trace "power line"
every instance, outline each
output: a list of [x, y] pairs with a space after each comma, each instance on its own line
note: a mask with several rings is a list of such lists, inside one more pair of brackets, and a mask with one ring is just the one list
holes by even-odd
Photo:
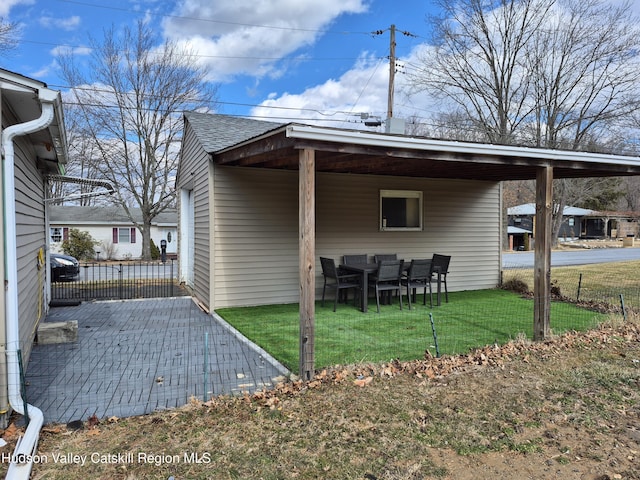
[[[372, 32], [359, 32], [337, 31], [322, 29], [313, 29], [255, 24], [209, 19], [198, 17], [192, 17], [167, 14], [162, 14], [150, 12], [148, 14], [158, 17], [205, 22], [226, 25], [230, 25], [269, 29], [289, 31], [299, 31], [313, 33], [318, 33], [344, 35], [350, 35], [354, 34], [361, 35], [370, 35]], [[121, 7], [117, 7], [110, 5], [105, 5], [75, 0], [57, 0], [60, 2], [96, 8], [100, 8], [104, 9], [129, 13], [139, 14], [140, 12], [135, 10]]]
[[[188, 54], [183, 55], [187, 57], [202, 58], [232, 59], [234, 60], [266, 60], [273, 61], [282, 60], [283, 57], [267, 57], [245, 56], [217, 55], [212, 55], [188, 53]], [[85, 48], [93, 48], [85, 45], [78, 45], [62, 44], [30, 40], [22, 40], [21, 43], [25, 43], [39, 45], [44, 45], [54, 47], [63, 47], [72, 49]], [[359, 57], [305, 57], [305, 61], [353, 61], [358, 60]]]

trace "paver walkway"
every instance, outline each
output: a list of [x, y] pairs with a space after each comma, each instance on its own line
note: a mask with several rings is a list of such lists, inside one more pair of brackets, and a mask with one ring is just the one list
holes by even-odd
[[[193, 397], [202, 399], [223, 394], [239, 394], [269, 387], [281, 380], [287, 373], [286, 369], [263, 351], [240, 335], [219, 318], [205, 313], [189, 297], [83, 303], [79, 306], [52, 308], [46, 321], [78, 320], [78, 342], [72, 343], [34, 346], [26, 372], [27, 401], [43, 411], [46, 423], [85, 420], [95, 414], [98, 418], [132, 416], [184, 405]], [[205, 356], [209, 364], [205, 369]]]

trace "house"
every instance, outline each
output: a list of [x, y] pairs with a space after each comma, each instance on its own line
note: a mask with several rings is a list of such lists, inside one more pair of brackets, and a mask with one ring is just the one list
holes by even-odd
[[[525, 246], [524, 239], [525, 235], [530, 235], [533, 233], [536, 213], [536, 207], [535, 203], [529, 203], [518, 205], [507, 209], [508, 223], [508, 227], [515, 227], [509, 231], [510, 239], [509, 250], [520, 249]], [[574, 240], [584, 236], [587, 216], [593, 215], [594, 211], [577, 207], [569, 206], [565, 206], [563, 210], [563, 220], [558, 235], [558, 239], [569, 240]], [[514, 229], [520, 229], [520, 232]]]
[[[0, 91], [2, 142], [3, 178], [0, 186], [4, 219], [2, 230], [4, 248], [0, 250], [0, 269], [5, 280], [4, 294], [0, 296], [1, 309], [0, 337], [7, 354], [0, 357], [0, 421], [6, 427], [8, 416], [12, 410], [25, 415], [25, 403], [20, 394], [20, 359], [25, 367], [29, 358], [37, 326], [48, 311], [48, 287], [46, 214], [45, 197], [48, 190], [48, 174], [64, 174], [67, 155], [66, 137], [60, 92], [49, 89], [44, 83], [0, 68]], [[15, 453], [31, 456], [42, 421], [42, 412], [27, 404], [30, 423]]]
[[613, 238], [624, 239], [630, 237], [637, 237], [640, 232], [639, 226], [640, 216], [640, 212], [626, 211], [594, 211], [584, 217], [583, 221], [582, 234], [583, 238]]
[[[553, 178], [640, 175], [640, 159], [634, 157], [427, 139], [392, 133], [375, 133], [290, 123], [282, 124], [223, 115], [189, 112], [184, 115], [184, 131], [176, 185], [179, 202], [179, 267], [181, 276], [206, 308], [277, 303], [300, 302], [301, 355], [300, 377], [309, 379], [313, 373], [313, 348], [314, 302], [320, 292], [319, 256], [327, 256], [339, 260], [345, 253], [396, 253], [403, 259], [430, 257], [434, 252], [451, 256], [449, 286], [451, 290], [483, 289], [498, 285], [501, 266], [501, 180], [535, 179], [537, 212], [536, 273], [534, 280], [534, 339], [543, 339], [550, 333], [550, 243]], [[384, 213], [391, 209], [391, 224]]]
[[[634, 212], [599, 211], [570, 206], [566, 206], [563, 211], [563, 221], [557, 238], [564, 240], [574, 240], [580, 238], [596, 239], [611, 238], [624, 238], [637, 236], [639, 232], [639, 225], [640, 213]], [[518, 249], [522, 244], [525, 233], [532, 234], [536, 209], [535, 203], [528, 203], [508, 208], [508, 223], [510, 230], [510, 249]], [[520, 228], [525, 232], [517, 232], [511, 228]]]
[[[68, 238], [69, 229], [73, 228], [88, 232], [98, 243], [95, 248], [95, 260], [118, 260], [139, 259], [142, 255], [142, 245], [138, 230], [128, 217], [123, 207], [117, 206], [76, 206], [52, 205], [49, 209], [49, 239], [52, 252], [62, 253], [62, 241]], [[163, 240], [166, 242], [166, 251], [169, 258], [177, 256], [177, 211], [173, 209], [168, 209], [155, 217], [151, 225], [151, 238], [159, 249]], [[139, 208], [129, 208], [136, 222], [142, 224], [142, 216]]]

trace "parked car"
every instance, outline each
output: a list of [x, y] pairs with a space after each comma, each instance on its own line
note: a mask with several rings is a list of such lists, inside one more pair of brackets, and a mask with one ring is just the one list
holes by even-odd
[[50, 256], [50, 260], [51, 278], [53, 282], [64, 280], [72, 280], [79, 275], [80, 266], [78, 260], [71, 256], [61, 254], [51, 253]]

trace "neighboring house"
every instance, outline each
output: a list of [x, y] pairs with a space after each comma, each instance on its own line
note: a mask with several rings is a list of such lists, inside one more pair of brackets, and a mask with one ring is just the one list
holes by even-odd
[[[640, 213], [634, 212], [599, 211], [576, 207], [566, 206], [563, 211], [563, 221], [558, 236], [559, 240], [574, 240], [580, 238], [589, 238], [593, 239], [634, 237], [638, 235]], [[534, 230], [534, 220], [536, 212], [535, 203], [528, 203], [508, 208], [508, 227], [516, 227], [524, 230], [532, 234]], [[509, 242], [513, 249], [518, 249], [523, 239], [524, 232], [516, 232], [511, 229], [509, 234], [514, 236]]]
[[[68, 238], [68, 230], [72, 228], [87, 232], [99, 243], [95, 249], [95, 260], [120, 260], [139, 259], [142, 255], [142, 246], [140, 233], [131, 221], [122, 207], [110, 206], [58, 206], [50, 206], [49, 213], [49, 241], [53, 252], [62, 252], [62, 242]], [[161, 248], [161, 242], [166, 240], [167, 254], [169, 258], [175, 257], [177, 253], [177, 211], [173, 209], [168, 209], [158, 215], [153, 219], [151, 227], [151, 238], [157, 247]], [[132, 214], [138, 223], [142, 223], [142, 216], [139, 208], [130, 208]]]
[[[3, 295], [0, 295], [0, 341], [5, 351], [0, 358], [0, 421], [5, 426], [12, 409], [24, 415], [24, 404], [20, 398], [19, 357], [26, 369], [38, 324], [47, 315], [49, 295], [48, 263], [45, 196], [49, 189], [47, 174], [63, 174], [67, 156], [66, 138], [60, 93], [49, 89], [44, 83], [0, 68], [0, 88], [3, 176], [0, 188], [4, 218], [2, 233], [4, 249], [0, 249], [0, 268], [4, 284]], [[33, 447], [29, 442], [36, 438], [42, 421], [41, 411], [28, 405], [30, 422], [24, 437], [31, 439], [18, 444], [21, 450], [31, 454]]]
[[[574, 240], [584, 236], [586, 218], [595, 212], [592, 210], [569, 206], [565, 206], [563, 210], [563, 220], [557, 237], [562, 240]], [[535, 203], [528, 203], [508, 208], [507, 212], [508, 216], [508, 226], [520, 228], [533, 235], [534, 230], [534, 221], [536, 213], [536, 207]], [[517, 249], [522, 245], [519, 237], [524, 234], [521, 232], [517, 233], [512, 230], [514, 236], [512, 249]]]
[[[321, 291], [320, 255], [340, 260], [345, 253], [397, 253], [401, 259], [430, 258], [433, 253], [451, 255], [449, 290], [490, 289], [499, 283], [501, 264], [501, 180], [538, 178], [546, 192], [553, 177], [625, 175], [640, 173], [640, 162], [633, 158], [448, 141], [294, 124], [281, 124], [222, 115], [186, 112], [177, 183], [180, 218], [179, 258], [181, 277], [208, 309], [232, 306], [299, 302], [313, 308], [308, 299]], [[387, 219], [384, 208], [395, 210]], [[307, 292], [306, 285], [313, 285], [314, 292]]]
[[583, 238], [618, 238], [637, 237], [640, 232], [639, 227], [640, 213], [636, 212], [604, 211], [595, 211], [585, 217], [583, 224]]

